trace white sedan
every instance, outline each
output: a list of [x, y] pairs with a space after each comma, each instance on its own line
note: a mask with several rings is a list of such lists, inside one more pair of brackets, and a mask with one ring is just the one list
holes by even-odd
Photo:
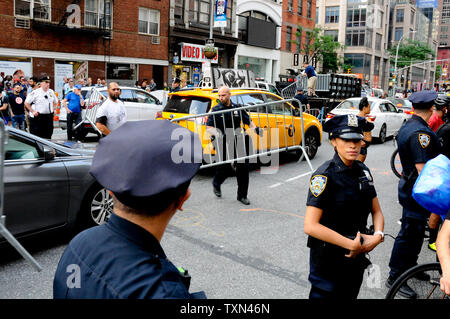
[[[163, 108], [163, 105], [161, 101], [150, 93], [138, 88], [128, 87], [121, 87], [121, 94], [119, 99], [124, 102], [127, 113], [127, 121], [150, 120], [154, 120], [157, 112], [161, 112]], [[108, 96], [107, 87], [94, 88], [92, 87], [82, 87], [81, 93], [85, 101], [88, 103], [90, 102], [90, 96], [93, 89], [97, 91], [101, 97], [101, 99], [106, 99]], [[62, 128], [66, 128], [67, 124], [67, 116], [66, 109], [61, 105], [59, 120]], [[95, 129], [93, 129], [88, 121], [83, 122], [84, 135], [82, 138], [89, 132], [96, 133]], [[83, 108], [82, 113], [82, 117], [84, 118], [85, 111]]]
[[[367, 117], [369, 121], [373, 122], [375, 126], [372, 132], [372, 136], [377, 139], [383, 144], [387, 137], [395, 135], [398, 131], [405, 121], [409, 119], [411, 115], [403, 113], [403, 111], [398, 109], [391, 101], [385, 99], [373, 98], [369, 97], [368, 99], [371, 111]], [[359, 105], [361, 98], [349, 98], [339, 104], [338, 106], [328, 113], [327, 120], [337, 115], [354, 114], [359, 114]]]

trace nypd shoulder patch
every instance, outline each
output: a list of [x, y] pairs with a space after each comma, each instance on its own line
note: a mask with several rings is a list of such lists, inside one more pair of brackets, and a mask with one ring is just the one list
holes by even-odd
[[425, 148], [429, 146], [430, 142], [430, 136], [427, 134], [419, 134], [418, 138], [419, 140], [419, 142], [422, 148]]
[[312, 194], [316, 197], [317, 197], [325, 190], [327, 182], [327, 177], [322, 175], [316, 175], [311, 178], [310, 186], [310, 190]]

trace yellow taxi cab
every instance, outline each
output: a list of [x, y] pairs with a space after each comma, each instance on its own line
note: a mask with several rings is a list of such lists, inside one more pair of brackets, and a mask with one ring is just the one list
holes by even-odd
[[[292, 146], [301, 145], [301, 120], [298, 110], [288, 102], [279, 102], [267, 106], [247, 110], [254, 124], [264, 130], [261, 137], [247, 127], [244, 128], [252, 138], [253, 148], [259, 152]], [[194, 89], [183, 89], [169, 94], [169, 99], [164, 109], [156, 115], [156, 119], [171, 120], [197, 114], [209, 113], [218, 103], [218, 89], [208, 89], [196, 88]], [[268, 91], [254, 89], [242, 89], [230, 88], [231, 101], [242, 106], [254, 105], [284, 100], [279, 96]], [[322, 126], [317, 118], [307, 113], [303, 113], [306, 151], [310, 160], [315, 156], [322, 141]], [[208, 133], [205, 133], [207, 116], [176, 122], [179, 124], [198, 134], [202, 141], [203, 150], [205, 154], [214, 154], [214, 150]], [[296, 150], [297, 155], [301, 156], [301, 150]]]

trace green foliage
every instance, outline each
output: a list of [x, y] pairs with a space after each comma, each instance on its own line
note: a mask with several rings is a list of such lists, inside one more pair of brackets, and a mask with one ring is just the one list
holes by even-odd
[[[431, 55], [431, 59], [435, 57], [435, 52], [425, 43], [419, 41], [409, 40], [405, 43], [401, 43], [399, 46], [397, 62], [397, 67], [402, 68], [411, 65], [411, 62], [429, 60]], [[388, 50], [391, 56], [391, 62], [393, 66], [395, 63], [397, 45]]]
[[435, 80], [435, 81], [439, 81], [441, 77], [443, 69], [442, 71], [442, 65], [436, 65]]
[[[339, 61], [337, 54], [338, 50], [346, 48], [338, 42], [334, 40], [332, 36], [326, 36], [321, 33], [322, 29], [317, 27], [310, 31], [306, 31], [306, 41], [301, 47], [299, 51], [301, 54], [306, 55], [311, 59], [314, 56], [316, 56], [318, 62], [323, 62], [323, 70], [325, 73], [330, 71], [335, 73], [342, 65], [341, 61]], [[296, 39], [300, 38], [303, 33], [303, 29], [299, 24], [296, 33]], [[291, 40], [291, 44], [292, 42], [298, 46], [298, 40]]]

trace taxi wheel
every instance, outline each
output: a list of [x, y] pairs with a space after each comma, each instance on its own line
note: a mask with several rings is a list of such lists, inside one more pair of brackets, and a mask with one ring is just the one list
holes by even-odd
[[[308, 156], [310, 160], [314, 158], [317, 153], [320, 144], [319, 139], [319, 134], [313, 131], [307, 131], [305, 135], [305, 149]], [[301, 150], [297, 150], [295, 151], [297, 160], [304, 154]], [[304, 156], [303, 155], [303, 160], [305, 160]]]
[[83, 206], [81, 212], [81, 222], [83, 227], [88, 227], [97, 226], [102, 224], [106, 222], [110, 217], [113, 211], [113, 198], [109, 191], [108, 191], [100, 185], [96, 185], [88, 191], [83, 202]]

